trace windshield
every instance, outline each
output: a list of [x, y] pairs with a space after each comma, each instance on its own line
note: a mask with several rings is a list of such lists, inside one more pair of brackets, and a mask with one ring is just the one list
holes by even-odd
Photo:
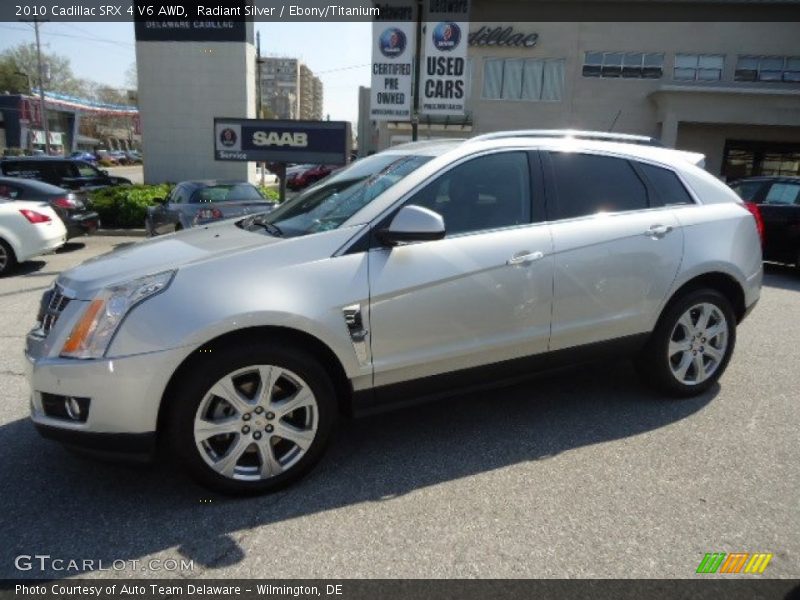
[[427, 156], [403, 156], [393, 155], [377, 155], [358, 161], [348, 168], [283, 204], [271, 213], [260, 217], [243, 226], [249, 229], [262, 225], [268, 225], [270, 231], [276, 231], [286, 237], [293, 237], [335, 229], [387, 189], [431, 159]]

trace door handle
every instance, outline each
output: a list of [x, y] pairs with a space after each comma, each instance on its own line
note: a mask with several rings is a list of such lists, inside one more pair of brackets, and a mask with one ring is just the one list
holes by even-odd
[[661, 239], [674, 229], [670, 226], [660, 225], [652, 225], [644, 234], [649, 237]]
[[541, 259], [544, 257], [544, 253], [540, 251], [533, 252], [523, 251], [516, 254], [505, 262], [509, 266], [524, 265]]

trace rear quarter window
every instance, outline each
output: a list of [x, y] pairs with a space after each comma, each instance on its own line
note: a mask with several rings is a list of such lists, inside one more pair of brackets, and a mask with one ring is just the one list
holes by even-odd
[[668, 205], [693, 204], [694, 201], [676, 174], [670, 170], [643, 163], [637, 163], [637, 165], [642, 171], [663, 204]]

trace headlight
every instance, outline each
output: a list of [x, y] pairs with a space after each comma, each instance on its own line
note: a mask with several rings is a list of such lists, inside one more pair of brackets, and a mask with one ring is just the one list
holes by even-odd
[[117, 329], [128, 312], [137, 304], [167, 288], [176, 271], [167, 271], [103, 289], [89, 305], [73, 328], [60, 353], [61, 357], [80, 358], [99, 358], [103, 356]]

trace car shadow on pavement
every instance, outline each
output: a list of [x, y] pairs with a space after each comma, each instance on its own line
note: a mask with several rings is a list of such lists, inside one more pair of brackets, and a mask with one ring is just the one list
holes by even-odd
[[772, 263], [764, 263], [764, 275], [763, 286], [774, 287], [791, 291], [800, 291], [800, 268], [791, 266]]
[[7, 275], [10, 277], [34, 274], [41, 270], [46, 264], [46, 262], [41, 260], [29, 260], [18, 264], [14, 270]]
[[81, 250], [85, 248], [86, 244], [82, 242], [68, 241], [56, 251], [59, 254], [63, 254]]
[[197, 566], [214, 569], [242, 562], [246, 553], [236, 540], [237, 532], [360, 503], [383, 502], [425, 487], [474, 476], [528, 461], [543, 461], [577, 448], [614, 441], [661, 428], [702, 410], [719, 392], [718, 385], [699, 397], [679, 401], [661, 398], [637, 381], [632, 366], [624, 362], [577, 367], [544, 375], [514, 386], [469, 395], [343, 423], [320, 464], [309, 476], [288, 489], [271, 495], [238, 499], [215, 495], [189, 481], [183, 473], [165, 464], [137, 467], [80, 458], [64, 451], [58, 444], [40, 439], [29, 420], [17, 420], [0, 428], [0, 445], [4, 453], [0, 474], [4, 491], [0, 522], [6, 542], [0, 551], [0, 578], [65, 576], [57, 572], [19, 572], [14, 569], [14, 557], [21, 554], [47, 554], [68, 559], [134, 560], [174, 547]]

